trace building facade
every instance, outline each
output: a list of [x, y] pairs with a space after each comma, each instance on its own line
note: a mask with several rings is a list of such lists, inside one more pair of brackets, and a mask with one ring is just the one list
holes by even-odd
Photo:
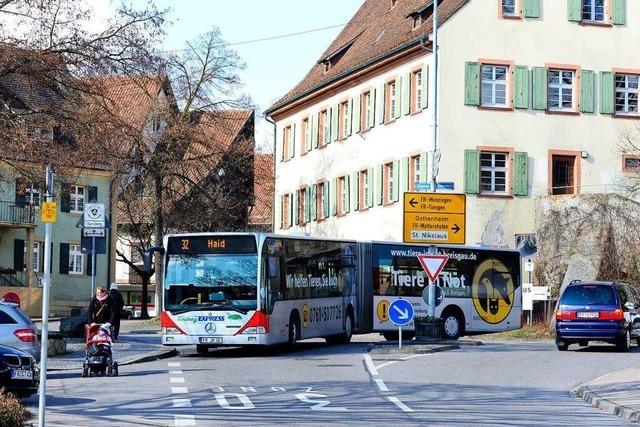
[[535, 212], [538, 197], [566, 198], [585, 193], [624, 192], [639, 164], [637, 153], [622, 147], [625, 136], [633, 134], [638, 116], [640, 59], [629, 53], [640, 32], [632, 17], [640, 17], [640, 3], [621, 0], [444, 0], [440, 7], [438, 105], [438, 147], [434, 156], [433, 145], [434, 68], [431, 50], [433, 2], [408, 0], [367, 1], [300, 84], [267, 111], [276, 122], [275, 232], [300, 232], [333, 237], [402, 240], [403, 218], [402, 193], [419, 189], [430, 181], [432, 167], [437, 171], [437, 179], [457, 193], [467, 194], [466, 242], [513, 246], [517, 236], [536, 233]]

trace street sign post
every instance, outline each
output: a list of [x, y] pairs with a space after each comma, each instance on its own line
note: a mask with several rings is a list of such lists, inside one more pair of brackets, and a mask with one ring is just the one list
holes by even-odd
[[91, 238], [91, 272], [92, 284], [91, 295], [93, 296], [95, 289], [96, 265], [96, 256], [97, 252], [96, 247], [96, 238], [104, 239], [106, 235], [106, 228], [108, 227], [104, 204], [94, 203], [86, 203], [84, 206], [84, 212], [81, 225], [79, 221], [79, 226], [83, 229], [82, 234], [82, 238]]
[[437, 254], [433, 253], [426, 255], [418, 255], [418, 259], [428, 277], [428, 281], [429, 285], [427, 289], [429, 290], [428, 295], [428, 316], [433, 317], [435, 316], [436, 299], [436, 290], [435, 285], [439, 276], [449, 259], [449, 255]]
[[389, 307], [388, 312], [389, 318], [394, 324], [398, 326], [399, 330], [399, 348], [403, 347], [402, 346], [402, 327], [408, 324], [413, 321], [414, 315], [414, 310], [412, 305], [408, 300], [399, 299], [392, 302]]
[[403, 223], [403, 242], [411, 243], [465, 244], [466, 206], [466, 195], [449, 193], [426, 193], [406, 192], [404, 196]]
[[551, 298], [549, 287], [547, 286], [535, 286], [530, 283], [526, 283], [522, 285], [522, 309], [529, 312], [528, 319], [528, 324], [531, 325], [533, 306], [533, 301], [547, 301]]

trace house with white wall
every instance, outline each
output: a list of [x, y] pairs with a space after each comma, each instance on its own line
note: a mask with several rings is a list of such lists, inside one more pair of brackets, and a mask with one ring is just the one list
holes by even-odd
[[621, 0], [442, 0], [439, 7], [438, 133], [436, 154], [433, 141], [434, 64], [432, 52], [432, 0], [367, 0], [306, 76], [266, 112], [276, 122], [275, 231], [279, 233], [303, 232], [326, 237], [402, 240], [403, 217], [402, 194], [430, 181], [432, 167], [437, 173], [437, 181], [452, 183], [452, 192], [467, 194], [466, 242], [513, 246], [518, 236], [536, 234], [535, 211], [538, 198], [568, 198], [587, 193], [623, 192], [633, 172], [639, 171], [638, 154], [621, 148], [621, 137], [637, 127], [640, 57], [632, 53], [640, 30], [633, 17], [640, 17], [640, 2]]

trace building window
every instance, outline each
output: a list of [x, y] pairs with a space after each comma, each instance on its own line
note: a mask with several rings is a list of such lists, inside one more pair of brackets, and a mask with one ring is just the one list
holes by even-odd
[[427, 166], [421, 164], [421, 156], [418, 155], [410, 158], [410, 180], [409, 185], [410, 191], [416, 191], [416, 183], [420, 182], [422, 170]]
[[316, 205], [317, 213], [317, 218], [320, 220], [325, 219], [329, 215], [325, 215], [327, 206], [328, 200], [326, 200], [325, 187], [326, 183], [322, 182], [322, 183], [317, 184], [316, 190], [316, 194], [317, 206]]
[[410, 80], [411, 86], [411, 112], [414, 113], [420, 111], [422, 107], [423, 93], [423, 75], [422, 70], [418, 70], [413, 72]]
[[516, 7], [516, 0], [502, 0], [502, 15], [505, 16], [511, 17], [518, 16], [517, 10]]
[[[42, 243], [38, 241], [34, 241], [33, 246], [33, 253], [32, 268], [34, 272], [40, 272]], [[27, 244], [24, 247], [24, 258], [26, 261], [27, 249]], [[26, 270], [26, 263], [24, 267]]]
[[304, 212], [307, 212], [306, 191], [308, 190], [305, 188], [301, 188], [298, 193], [298, 209], [297, 216], [299, 225], [304, 225], [308, 222]]
[[621, 115], [637, 115], [639, 111], [638, 109], [639, 87], [639, 75], [634, 75], [616, 74], [615, 79], [615, 113]]
[[385, 114], [386, 115], [385, 120], [388, 122], [392, 121], [396, 116], [396, 108], [398, 108], [397, 97], [397, 89], [395, 79], [394, 81], [387, 83], [387, 93], [386, 91], [387, 99], [387, 106]]
[[493, 194], [502, 195], [507, 194], [508, 166], [508, 153], [492, 152], [481, 152], [480, 165], [480, 188], [481, 194]]
[[507, 99], [508, 75], [509, 67], [502, 65], [482, 65], [482, 105], [492, 107], [507, 107]]
[[623, 155], [623, 171], [628, 172], [632, 172], [639, 173], [640, 171], [640, 156], [636, 155]]
[[301, 154], [306, 154], [308, 151], [309, 147], [307, 143], [308, 138], [310, 130], [309, 127], [309, 119], [308, 117], [302, 120], [301, 129]]
[[337, 205], [339, 215], [343, 215], [347, 213], [348, 191], [348, 184], [345, 176], [343, 176], [338, 178], [338, 187], [337, 192], [338, 190], [338, 207]]
[[362, 94], [361, 111], [361, 126], [364, 131], [371, 129], [372, 125], [371, 121], [373, 120], [372, 107], [372, 95], [370, 90]]
[[39, 207], [41, 202], [41, 196], [40, 187], [38, 183], [33, 183], [25, 189], [26, 195], [26, 199], [27, 203], [33, 205], [31, 206]]
[[349, 110], [349, 106], [348, 102], [344, 102], [340, 104], [339, 111], [339, 138], [341, 139], [346, 138], [347, 124], [348, 118], [350, 113]]
[[282, 157], [285, 162], [291, 158], [291, 152], [290, 148], [291, 140], [291, 130], [292, 130], [291, 126], [288, 126], [283, 129], [283, 155]]
[[422, 17], [420, 14], [416, 14], [413, 18], [413, 29], [417, 29], [422, 23]]
[[70, 212], [75, 213], [82, 213], [84, 209], [86, 191], [85, 187], [79, 186], [72, 186], [70, 196]]
[[570, 194], [576, 194], [576, 156], [558, 155], [552, 155], [552, 168], [551, 173], [552, 183], [551, 194], [555, 195]]
[[161, 118], [157, 115], [153, 114], [151, 122], [152, 128], [152, 132], [155, 133], [159, 133], [162, 129], [162, 122]]
[[574, 93], [575, 71], [571, 70], [558, 70], [550, 69], [548, 72], [548, 108], [552, 111], [574, 111]]
[[394, 174], [394, 170], [393, 163], [389, 163], [384, 165], [383, 191], [383, 196], [386, 203], [393, 203], [393, 196], [394, 178], [395, 180]]
[[368, 170], [365, 169], [359, 172], [359, 210], [366, 210], [368, 207], [369, 193]]
[[321, 118], [320, 122], [321, 136], [320, 141], [323, 146], [329, 143], [331, 138], [329, 114], [328, 110], [325, 110], [320, 113]]
[[280, 228], [284, 229], [288, 229], [291, 225], [289, 221], [290, 205], [289, 195], [287, 194], [282, 196], [281, 223], [282, 227]]
[[582, 0], [582, 17], [583, 21], [594, 22], [605, 22], [605, 13], [606, 9], [605, 0]]
[[69, 274], [75, 274], [79, 275], [83, 274], [84, 260], [84, 255], [81, 250], [81, 246], [76, 244], [69, 244]]

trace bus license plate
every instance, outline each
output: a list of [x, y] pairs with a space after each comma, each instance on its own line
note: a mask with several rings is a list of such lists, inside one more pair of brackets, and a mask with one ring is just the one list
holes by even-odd
[[599, 316], [599, 312], [578, 312], [577, 315], [578, 318], [598, 318]]
[[11, 377], [12, 379], [23, 380], [32, 380], [33, 378], [33, 372], [30, 370], [24, 370], [15, 369], [11, 370]]
[[199, 339], [200, 343], [207, 344], [222, 344], [223, 342], [223, 338], [221, 337], [200, 337]]

